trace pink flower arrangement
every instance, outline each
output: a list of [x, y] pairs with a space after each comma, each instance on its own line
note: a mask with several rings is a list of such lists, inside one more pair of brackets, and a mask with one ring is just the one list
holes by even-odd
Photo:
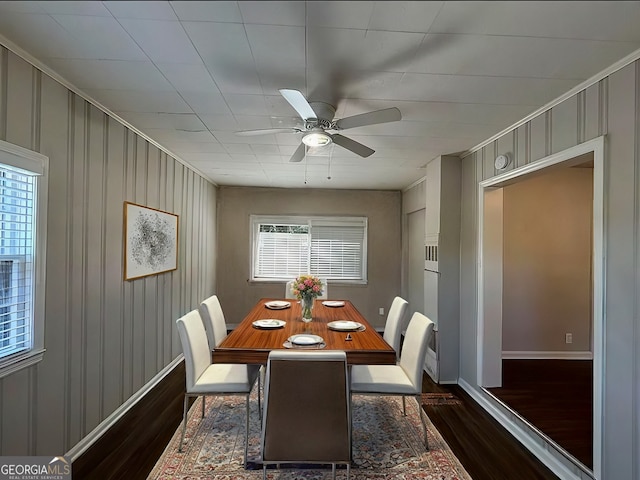
[[304, 297], [309, 297], [314, 298], [323, 294], [323, 283], [317, 276], [309, 275], [301, 275], [297, 277], [292, 285], [292, 292], [298, 299], [302, 299]]

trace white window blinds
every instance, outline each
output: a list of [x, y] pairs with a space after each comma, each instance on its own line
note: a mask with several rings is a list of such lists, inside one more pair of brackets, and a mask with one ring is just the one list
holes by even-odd
[[33, 335], [33, 243], [34, 221], [34, 178], [8, 166], [0, 166], [0, 359], [32, 348]]
[[367, 221], [366, 217], [275, 217], [251, 216], [253, 239], [252, 280], [288, 280], [298, 275], [310, 273], [331, 280], [362, 283], [366, 282], [366, 255]]

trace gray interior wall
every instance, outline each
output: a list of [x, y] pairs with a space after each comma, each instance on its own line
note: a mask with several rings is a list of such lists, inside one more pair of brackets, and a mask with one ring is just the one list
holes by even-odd
[[[216, 192], [214, 185], [9, 51], [0, 46], [0, 139], [41, 153], [49, 157], [49, 183], [46, 280], [45, 354], [42, 363], [0, 379], [0, 455], [63, 455], [181, 352], [174, 320], [198, 304], [206, 292], [213, 291], [215, 278]], [[123, 201], [128, 201], [179, 214], [179, 255], [177, 271], [123, 282]]]
[[640, 323], [638, 319], [640, 266], [637, 261], [640, 232], [640, 224], [637, 213], [640, 209], [639, 183], [640, 177], [640, 62], [636, 61], [504, 135], [463, 159], [463, 179], [461, 239], [461, 361], [460, 378], [477, 390], [477, 395], [484, 395], [477, 385], [477, 208], [478, 182], [497, 175], [492, 163], [498, 153], [513, 152], [514, 162], [507, 169], [525, 165], [558, 151], [604, 134], [607, 138], [604, 169], [605, 225], [605, 266], [604, 319], [603, 466], [602, 479], [635, 480], [640, 473], [640, 458], [637, 454], [640, 442]]
[[[218, 199], [218, 250], [217, 291], [210, 292], [218, 294], [228, 324], [238, 324], [259, 299], [265, 297], [283, 298], [285, 288], [284, 282], [270, 283], [250, 283], [250, 214], [288, 215], [293, 214], [322, 215], [355, 215], [368, 217], [368, 285], [328, 284], [329, 299], [349, 299], [375, 328], [384, 328], [386, 313], [394, 297], [400, 294], [401, 254], [401, 193], [397, 191], [380, 191], [252, 188], [244, 187], [220, 187]], [[384, 306], [385, 315], [381, 316], [377, 310]]]
[[[593, 172], [592, 168], [562, 168], [506, 186], [503, 193], [503, 263], [502, 350], [510, 353], [545, 352], [553, 356], [560, 352], [591, 352], [591, 330], [592, 280], [591, 276]], [[565, 333], [572, 333], [572, 344], [565, 343]]]

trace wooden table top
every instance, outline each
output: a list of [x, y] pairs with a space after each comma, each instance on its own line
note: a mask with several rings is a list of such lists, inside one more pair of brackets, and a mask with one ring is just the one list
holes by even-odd
[[[279, 310], [267, 309], [265, 302], [284, 299], [262, 298], [252, 309], [237, 328], [231, 332], [213, 352], [213, 361], [219, 363], [266, 364], [269, 352], [276, 349], [286, 349], [283, 345], [291, 335], [307, 333], [321, 336], [327, 346], [322, 350], [342, 350], [346, 352], [348, 364], [396, 364], [396, 354], [393, 349], [347, 299], [343, 307], [328, 307], [323, 305], [321, 300], [315, 300], [313, 312], [313, 321], [308, 324], [301, 321], [301, 306], [296, 299], [286, 299], [291, 303], [291, 307]], [[347, 320], [359, 322], [367, 328], [360, 332], [349, 332], [352, 340], [345, 340], [347, 332], [329, 330], [327, 323], [338, 320]], [[275, 329], [260, 329], [253, 326], [253, 322], [261, 319], [279, 319], [287, 322], [284, 327]]]

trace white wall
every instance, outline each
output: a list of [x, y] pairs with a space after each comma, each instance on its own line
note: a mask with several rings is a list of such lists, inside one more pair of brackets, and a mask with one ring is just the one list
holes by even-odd
[[[45, 354], [42, 363], [0, 379], [0, 455], [63, 455], [181, 352], [174, 320], [197, 305], [204, 295], [214, 289], [216, 189], [212, 184], [3, 47], [0, 47], [0, 139], [49, 156], [49, 183], [46, 280]], [[179, 257], [176, 271], [133, 281], [123, 281], [123, 201], [128, 201], [179, 214]]]
[[607, 135], [607, 148], [605, 154], [605, 283], [604, 327], [603, 458], [602, 479], [635, 480], [640, 476], [640, 457], [637, 453], [640, 447], [640, 325], [637, 313], [640, 309], [640, 264], [637, 260], [640, 242], [640, 197], [637, 193], [640, 182], [640, 62], [636, 61], [564, 101], [464, 158], [462, 176], [461, 275], [461, 312], [460, 379], [481, 397], [485, 394], [477, 385], [477, 219], [478, 182], [497, 175], [492, 163], [498, 153], [512, 152], [514, 161], [509, 168], [522, 166], [569, 147], [601, 135]]

